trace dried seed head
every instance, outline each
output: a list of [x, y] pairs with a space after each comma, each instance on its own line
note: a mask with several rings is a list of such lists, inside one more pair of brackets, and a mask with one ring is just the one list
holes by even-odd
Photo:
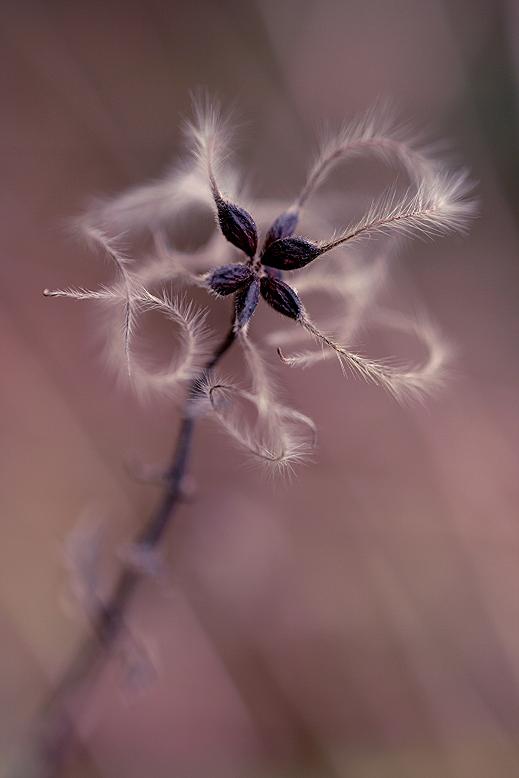
[[254, 277], [248, 286], [238, 291], [235, 300], [235, 310], [236, 314], [235, 323], [235, 329], [239, 330], [245, 327], [249, 322], [259, 302], [260, 288], [260, 283], [258, 278]]
[[[331, 257], [327, 273], [307, 272], [301, 280], [301, 292], [327, 291], [346, 303], [325, 325], [336, 332], [332, 337], [311, 322], [296, 292], [282, 280], [284, 272], [303, 268], [321, 255], [371, 235], [435, 235], [463, 229], [474, 211], [470, 182], [463, 171], [449, 173], [430, 151], [411, 142], [406, 133], [372, 114], [324, 143], [300, 193], [286, 210], [271, 203], [257, 204], [261, 216], [278, 214], [266, 234], [258, 261], [258, 232], [252, 215], [232, 201], [239, 197], [226, 180], [225, 197], [219, 183], [225, 174], [227, 128], [218, 108], [203, 100], [196, 111], [196, 121], [188, 127], [196, 165], [179, 169], [159, 182], [141, 187], [95, 209], [85, 222], [91, 238], [105, 249], [119, 275], [112, 285], [93, 290], [68, 288], [45, 292], [47, 296], [94, 300], [107, 304], [110, 360], [130, 371], [133, 385], [144, 393], [149, 389], [173, 391], [181, 381], [208, 382], [219, 351], [211, 357], [202, 318], [187, 304], [150, 291], [153, 286], [176, 280], [208, 289], [220, 296], [234, 295], [235, 314], [233, 339], [242, 344], [252, 383], [252, 392], [227, 386], [232, 393], [228, 403], [221, 402], [226, 386], [210, 385], [202, 404], [198, 390], [188, 402], [188, 413], [194, 416], [211, 409], [238, 443], [261, 460], [278, 467], [298, 461], [307, 444], [291, 428], [299, 423], [314, 433], [313, 423], [301, 414], [281, 405], [276, 399], [260, 355], [247, 338], [247, 327], [261, 296], [273, 309], [300, 325], [281, 335], [283, 344], [295, 343], [299, 334], [313, 337], [313, 348], [279, 357], [290, 366], [309, 366], [333, 354], [344, 369], [349, 368], [390, 390], [395, 396], [420, 396], [442, 382], [448, 351], [429, 326], [415, 327], [428, 352], [423, 364], [401, 368], [384, 362], [377, 362], [348, 347], [370, 308], [372, 321], [407, 332], [410, 328], [404, 320], [371, 307], [381, 278], [378, 266], [360, 275], [345, 262], [344, 269]], [[300, 212], [337, 163], [370, 152], [384, 161], [398, 160], [407, 172], [411, 183], [407, 192], [392, 188], [355, 224], [319, 243], [294, 235]], [[241, 264], [228, 264], [225, 246], [216, 234], [192, 256], [189, 267], [165, 244], [161, 234], [183, 207], [187, 201], [211, 206], [224, 237], [245, 255]], [[152, 310], [159, 312], [178, 327], [182, 349], [181, 358], [163, 370], [155, 370], [135, 348], [133, 333], [142, 313]], [[115, 234], [146, 228], [152, 234], [159, 255], [145, 266], [131, 265], [113, 244]], [[233, 399], [249, 401], [257, 413], [257, 427], [247, 429]], [[317, 216], [311, 220], [318, 235], [327, 219]]]
[[241, 250], [249, 257], [253, 257], [256, 254], [258, 238], [256, 225], [251, 215], [244, 209], [237, 205], [225, 200], [221, 197], [217, 195], [215, 200], [219, 225], [224, 236], [228, 241]]
[[254, 275], [252, 270], [249, 266], [242, 264], [231, 264], [217, 268], [209, 277], [208, 284], [212, 291], [219, 295], [225, 296], [231, 294], [248, 285]]
[[299, 216], [297, 210], [287, 210], [275, 219], [268, 231], [265, 240], [263, 252], [275, 241], [292, 236], [297, 225]]
[[262, 264], [282, 270], [293, 270], [301, 268], [308, 264], [321, 254], [321, 249], [317, 244], [300, 237], [288, 237], [290, 238], [281, 239], [274, 241], [266, 250], [262, 257]]
[[267, 276], [261, 277], [261, 294], [268, 304], [278, 312], [295, 320], [299, 320], [302, 316], [303, 312], [303, 306], [296, 292], [287, 284], [281, 280]]

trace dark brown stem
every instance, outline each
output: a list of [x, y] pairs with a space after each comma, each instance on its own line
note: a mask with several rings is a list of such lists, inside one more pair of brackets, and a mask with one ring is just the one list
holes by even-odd
[[[64, 768], [66, 759], [75, 741], [75, 725], [73, 707], [92, 684], [102, 667], [122, 629], [127, 608], [141, 578], [141, 572], [134, 567], [127, 566], [121, 572], [110, 599], [100, 609], [93, 623], [93, 634], [84, 642], [43, 707], [30, 743], [31, 776], [39, 778], [58, 778]], [[182, 482], [186, 473], [192, 442], [195, 420], [189, 409], [199, 380], [204, 374], [213, 369], [236, 340], [236, 332], [232, 324], [229, 332], [206, 364], [202, 372], [191, 384], [188, 391], [185, 408], [171, 464], [166, 475], [166, 487], [161, 500], [137, 539], [138, 546], [154, 549], [159, 545], [180, 501], [182, 493]], [[15, 767], [12, 778], [22, 778], [24, 768]]]

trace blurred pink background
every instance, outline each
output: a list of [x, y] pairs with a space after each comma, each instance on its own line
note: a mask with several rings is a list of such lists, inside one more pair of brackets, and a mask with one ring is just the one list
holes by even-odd
[[[90, 305], [42, 298], [43, 287], [99, 284], [108, 270], [67, 235], [66, 224], [94, 195], [110, 194], [158, 175], [181, 152], [180, 122], [190, 111], [190, 90], [202, 85], [238, 110], [239, 158], [255, 194], [289, 198], [298, 190], [322, 122], [340, 124], [387, 96], [431, 138], [446, 138], [479, 183], [480, 216], [468, 237], [408, 243], [393, 267], [390, 295], [395, 304], [426, 309], [457, 349], [456, 374], [444, 392], [422, 407], [402, 408], [380, 390], [343, 377], [333, 361], [304, 372], [275, 369], [289, 399], [318, 423], [320, 443], [315, 458], [291, 484], [273, 487], [241, 465], [241, 455], [211, 424], [199, 424], [191, 470], [198, 489], [169, 534], [160, 578], [144, 582], [129, 614], [129, 645], [147, 657], [136, 684], [124, 662], [110, 662], [84, 707], [80, 728], [85, 750], [70, 763], [68, 776], [216, 778], [251, 776], [446, 776], [513, 776], [519, 774], [519, 616], [518, 407], [519, 265], [517, 261], [519, 183], [517, 98], [519, 7], [514, 0], [352, 0], [223, 0], [219, 2], [7, 2], [0, 7], [1, 68], [2, 274], [0, 293], [1, 412], [0, 677], [0, 754], [17, 742], [88, 628], [82, 614], [67, 607], [63, 543], [85, 513], [107, 522], [104, 554], [108, 587], [119, 548], [131, 540], [158, 498], [158, 489], [132, 481], [123, 465], [130, 454], [152, 462], [167, 462], [179, 411], [165, 401], [143, 405], [117, 385], [99, 357], [100, 344]], [[381, 168], [360, 161], [337, 174], [342, 186], [367, 198], [380, 192]], [[392, 353], [392, 336], [381, 334], [374, 350]], [[229, 311], [214, 304], [214, 320], [224, 327]]]

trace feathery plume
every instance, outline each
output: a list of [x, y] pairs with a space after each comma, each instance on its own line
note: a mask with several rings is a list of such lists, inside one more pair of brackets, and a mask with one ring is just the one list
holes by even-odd
[[[143, 399], [152, 391], [170, 395], [174, 393], [181, 384], [191, 380], [202, 368], [211, 348], [211, 334], [206, 325], [206, 312], [196, 307], [184, 298], [173, 298], [164, 293], [155, 295], [142, 287], [134, 292], [133, 301], [137, 310], [136, 319], [145, 312], [156, 311], [178, 327], [177, 339], [181, 343], [180, 356], [176, 355], [167, 367], [162, 369], [154, 369], [145, 358], [139, 355], [132, 349], [131, 353], [132, 371], [131, 380], [132, 386]], [[109, 360], [112, 364], [121, 365], [122, 349], [117, 326], [112, 326], [111, 336], [108, 341]]]
[[[94, 209], [83, 223], [85, 235], [110, 257], [118, 274], [115, 283], [94, 290], [67, 288], [44, 292], [49, 296], [98, 301], [109, 312], [109, 357], [119, 368], [124, 363], [133, 385], [141, 395], [153, 390], [173, 392], [181, 382], [195, 381], [188, 411], [196, 415], [209, 408], [236, 441], [268, 462], [286, 462], [299, 458], [304, 447], [293, 427], [309, 427], [308, 419], [280, 404], [262, 356], [249, 335], [250, 326], [261, 299], [285, 321], [300, 324], [296, 329], [278, 328], [266, 342], [275, 344], [285, 365], [307, 367], [335, 355], [341, 365], [382, 386], [398, 398], [421, 396], [440, 384], [449, 355], [432, 325], [405, 320], [405, 328], [422, 341], [429, 355], [420, 366], [400, 367], [361, 355], [344, 344], [352, 343], [364, 321], [384, 321], [386, 327], [404, 327], [403, 320], [375, 306], [377, 293], [385, 277], [389, 255], [395, 251], [402, 236], [436, 236], [455, 231], [464, 231], [476, 208], [466, 171], [447, 172], [433, 149], [417, 142], [406, 128], [397, 125], [389, 112], [377, 108], [324, 141], [298, 197], [267, 225], [262, 246], [254, 217], [222, 192], [230, 124], [217, 105], [205, 98], [195, 103], [194, 120], [185, 126], [191, 150], [191, 163], [168, 173], [162, 180], [140, 187]], [[375, 203], [357, 223], [320, 243], [295, 233], [301, 212], [337, 163], [367, 153], [405, 168], [411, 187], [401, 196], [395, 188]], [[168, 217], [182, 209], [184, 200], [202, 203], [213, 208], [219, 230], [189, 259], [168, 247], [164, 234]], [[182, 355], [164, 370], [156, 370], [135, 348], [134, 341], [140, 315], [155, 309], [178, 326]], [[199, 287], [219, 298], [234, 298], [233, 326], [221, 350], [210, 356], [203, 314], [174, 294], [177, 285]], [[211, 372], [216, 362], [234, 340], [241, 344], [252, 389], [247, 392], [231, 384], [215, 384]], [[108, 229], [124, 228], [130, 233], [147, 228], [154, 241], [154, 254], [141, 264], [131, 264]], [[326, 326], [318, 326], [306, 311], [304, 296], [315, 293], [328, 295], [333, 304], [328, 308]], [[367, 252], [355, 249], [362, 238], [376, 235], [386, 238], [374, 259], [366, 263]], [[250, 404], [258, 417], [254, 429], [240, 417], [238, 400]], [[286, 356], [282, 348], [296, 343], [309, 334], [316, 345]], [[319, 267], [317, 259], [339, 247], [348, 249]], [[308, 221], [321, 231], [329, 219], [312, 215]], [[296, 290], [286, 273], [304, 269]], [[275, 205], [264, 203], [259, 214], [272, 214]], [[228, 404], [215, 401], [226, 393], [234, 399]], [[237, 261], [229, 252], [229, 243], [241, 254]], [[117, 311], [122, 304], [124, 313], [122, 325]]]
[[296, 201], [296, 208], [302, 208], [309, 198], [324, 182], [332, 170], [339, 162], [354, 158], [363, 154], [374, 154], [386, 163], [399, 162], [403, 167], [412, 181], [420, 181], [434, 173], [438, 165], [434, 153], [434, 148], [420, 144], [412, 131], [404, 125], [398, 125], [389, 106], [385, 104], [374, 107], [363, 116], [349, 124], [342, 127], [337, 133], [329, 134], [323, 139], [316, 158], [308, 174], [304, 185]]
[[[359, 375], [365, 380], [378, 384], [387, 390], [398, 400], [413, 399], [421, 399], [434, 388], [438, 388], [444, 380], [444, 371], [450, 356], [450, 352], [442, 341], [435, 329], [428, 323], [417, 323], [406, 322], [406, 329], [414, 333], [427, 350], [427, 356], [421, 364], [404, 367], [397, 367], [387, 363], [370, 359], [343, 346], [317, 328], [308, 318], [304, 317], [301, 321], [302, 327], [324, 347], [337, 357], [343, 371], [348, 368]], [[298, 358], [298, 356], [285, 356], [279, 347], [278, 353], [282, 361], [289, 366], [304, 366], [308, 360]], [[388, 314], [385, 320], [388, 324], [391, 320]], [[406, 321], [402, 317], [401, 322]]]
[[417, 191], [399, 198], [395, 191], [391, 191], [379, 201], [374, 203], [367, 213], [360, 221], [329, 241], [319, 244], [320, 255], [342, 244], [378, 233], [396, 232], [408, 236], [439, 236], [452, 232], [462, 232], [466, 231], [468, 220], [475, 215], [476, 202], [468, 197], [473, 187], [466, 172], [462, 170], [455, 173], [438, 173], [421, 181]]
[[204, 173], [192, 161], [169, 170], [162, 178], [130, 189], [111, 199], [100, 199], [95, 200], [83, 220], [87, 227], [109, 230], [115, 233], [131, 234], [152, 232], [166, 227], [181, 212], [188, 206], [197, 205], [211, 207], [212, 201], [208, 190]]
[[[263, 399], [256, 394], [242, 389], [230, 382], [222, 381], [208, 373], [199, 386], [199, 392], [207, 401], [214, 417], [223, 429], [239, 447], [252, 456], [252, 460], [261, 463], [268, 474], [283, 474], [289, 477], [296, 465], [307, 459], [316, 442], [316, 430], [314, 422], [304, 414], [275, 402], [269, 403], [267, 415], [262, 407]], [[245, 401], [254, 409], [258, 416], [256, 425], [250, 423], [237, 400]], [[302, 433], [301, 427], [306, 427], [310, 435]]]
[[[293, 342], [290, 336], [276, 333], [279, 357], [289, 366], [309, 366], [332, 354], [343, 368], [383, 387], [400, 400], [406, 397], [420, 398], [443, 382], [450, 352], [428, 320], [414, 322], [397, 313], [379, 309], [374, 301], [387, 264], [384, 253], [366, 270], [351, 264], [351, 247], [367, 236], [437, 236], [454, 231], [464, 231], [476, 208], [466, 172], [448, 172], [437, 157], [376, 111], [324, 143], [298, 197], [266, 225], [262, 245], [254, 217], [224, 191], [228, 127], [218, 108], [205, 100], [195, 105], [195, 119], [187, 128], [192, 150], [191, 164], [110, 201], [98, 203], [83, 221], [85, 235], [109, 257], [115, 270], [115, 281], [93, 290], [67, 287], [45, 292], [46, 296], [96, 301], [107, 312], [108, 358], [140, 394], [175, 391], [182, 382], [188, 384], [174, 457], [165, 472], [163, 497], [140, 534], [133, 557], [127, 558], [111, 597], [92, 615], [97, 642], [82, 648], [45, 711], [45, 735], [41, 740], [41, 753], [58, 763], [74, 727], [68, 712], [71, 693], [97, 668], [101, 652], [112, 649], [123, 632], [126, 607], [142, 574], [155, 570], [157, 549], [175, 509], [182, 500], [195, 420], [203, 415], [213, 418], [236, 444], [270, 472], [290, 474], [296, 465], [308, 458], [317, 440], [314, 422], [299, 411], [280, 402], [262, 356], [250, 337], [254, 314], [262, 300], [280, 320], [313, 339], [316, 348], [285, 356], [279, 344]], [[403, 197], [392, 189], [355, 224], [321, 243], [296, 233], [301, 212], [337, 162], [368, 152], [386, 161], [396, 160], [407, 170], [411, 186]], [[348, 346], [365, 319], [417, 336], [427, 353], [420, 364], [404, 367], [363, 356]], [[219, 228], [193, 256], [180, 258], [179, 252], [169, 250], [165, 238], [173, 216], [180, 214], [187, 201], [211, 206]], [[179, 353], [165, 369], [157, 369], [134, 347], [140, 317], [148, 311], [158, 312], [178, 327]], [[205, 314], [177, 293], [177, 284], [198, 287], [218, 298], [233, 297], [234, 311], [230, 329], [216, 348], [210, 347]], [[97, 546], [88, 540], [70, 544], [69, 565], [75, 570], [77, 589], [95, 611]], [[251, 385], [249, 390], [217, 378], [214, 368], [236, 342], [241, 345]], [[329, 335], [313, 322], [305, 307], [304, 292], [328, 293], [336, 306], [330, 320], [336, 335]], [[146, 231], [153, 237], [155, 254], [144, 263], [129, 263], [115, 236], [122, 232], [133, 237]], [[307, 224], [319, 234], [330, 215], [307, 219]], [[341, 246], [348, 249], [329, 258], [328, 267], [317, 264], [319, 257]], [[297, 291], [288, 273], [305, 268]]]

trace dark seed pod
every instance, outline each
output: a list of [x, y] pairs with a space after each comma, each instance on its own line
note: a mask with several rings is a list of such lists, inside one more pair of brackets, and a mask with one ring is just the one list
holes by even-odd
[[282, 314], [296, 320], [301, 318], [303, 311], [303, 306], [296, 292], [286, 283], [278, 279], [267, 276], [261, 277], [261, 294], [268, 304], [277, 311]]
[[304, 267], [320, 255], [321, 251], [318, 245], [303, 238], [297, 237], [291, 237], [283, 239], [277, 240], [272, 243], [264, 253], [261, 260], [264, 265], [282, 270], [293, 270]]
[[241, 289], [236, 295], [235, 302], [235, 310], [236, 314], [235, 323], [235, 328], [240, 329], [247, 325], [253, 314], [259, 302], [260, 288], [260, 283], [258, 278], [254, 277], [250, 284], [245, 288]]
[[242, 208], [219, 197], [215, 199], [216, 204], [218, 219], [221, 230], [225, 238], [235, 246], [243, 251], [247, 256], [252, 257], [255, 255], [257, 248], [257, 229], [254, 220], [250, 214]]
[[274, 241], [292, 236], [298, 222], [298, 211], [290, 210], [279, 215], [272, 224], [267, 233], [264, 244], [263, 253]]
[[254, 274], [252, 270], [249, 266], [242, 264], [230, 264], [215, 269], [208, 280], [208, 284], [215, 293], [223, 296], [231, 294], [237, 291], [249, 283]]

